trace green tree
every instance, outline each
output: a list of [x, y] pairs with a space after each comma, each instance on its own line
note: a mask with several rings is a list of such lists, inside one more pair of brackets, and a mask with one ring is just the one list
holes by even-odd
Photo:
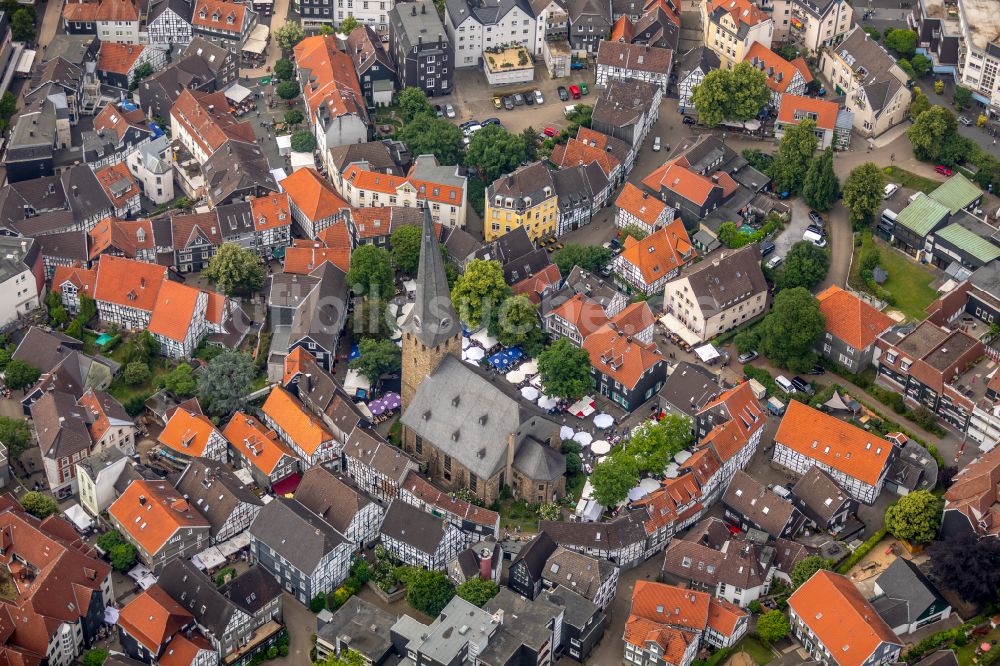
[[39, 369], [19, 359], [13, 359], [8, 364], [5, 370], [4, 377], [4, 383], [10, 390], [16, 390], [26, 388], [33, 385], [39, 378], [41, 373]]
[[397, 98], [398, 112], [404, 124], [408, 124], [421, 115], [433, 117], [434, 111], [424, 91], [416, 87], [406, 87], [398, 93]]
[[360, 25], [352, 14], [348, 14], [347, 18], [341, 22], [339, 32], [344, 35], [349, 35]]
[[827, 211], [833, 206], [839, 196], [839, 182], [835, 173], [833, 163], [833, 152], [832, 147], [828, 147], [818, 155], [814, 156], [809, 163], [802, 189], [802, 196], [808, 205], [820, 211]]
[[366, 296], [390, 298], [394, 293], [394, 273], [392, 269], [389, 251], [384, 248], [366, 244], [355, 249], [351, 256], [350, 270], [347, 274], [347, 280], [355, 294]]
[[507, 347], [519, 345], [527, 356], [534, 357], [543, 350], [545, 337], [540, 327], [540, 321], [537, 306], [529, 299], [522, 295], [511, 295], [504, 300], [498, 311], [498, 315], [491, 324], [490, 333], [496, 337], [500, 343]]
[[96, 544], [99, 549], [105, 553], [108, 553], [114, 546], [125, 542], [121, 534], [115, 530], [110, 530], [97, 537]]
[[130, 90], [135, 90], [138, 86], [141, 80], [152, 75], [154, 71], [152, 64], [149, 61], [139, 66], [135, 71], [131, 82], [130, 83]]
[[645, 420], [633, 428], [627, 443], [627, 451], [635, 460], [638, 473], [662, 473], [675, 454], [686, 448], [693, 442], [692, 425], [688, 418], [675, 414], [671, 414], [657, 422]]
[[916, 32], [906, 29], [895, 29], [886, 32], [884, 41], [885, 47], [895, 52], [904, 58], [909, 58], [914, 54], [916, 46]]
[[538, 132], [533, 127], [529, 126], [522, 131], [520, 135], [524, 143], [525, 151], [525, 159], [529, 161], [535, 161], [538, 156], [538, 149], [540, 145], [540, 140]]
[[606, 457], [603, 461], [596, 465], [589, 479], [593, 489], [593, 498], [599, 504], [607, 508], [614, 507], [620, 502], [626, 499], [629, 491], [639, 483], [639, 475], [635, 461], [631, 456], [623, 451], [619, 450]]
[[908, 108], [907, 113], [911, 120], [915, 120], [925, 111], [931, 108], [932, 104], [929, 98], [921, 92], [919, 88], [915, 87], [913, 90], [913, 98], [909, 107]]
[[829, 570], [832, 568], [830, 563], [825, 559], [817, 555], [814, 555], [805, 557], [794, 565], [790, 575], [793, 589], [796, 589], [812, 577], [818, 570]]
[[321, 36], [330, 36], [336, 34], [336, 30], [331, 25], [327, 24], [323, 24], [320, 28], [317, 34]]
[[305, 38], [305, 32], [300, 23], [292, 21], [287, 21], [274, 32], [275, 40], [279, 47], [285, 51], [290, 51], [301, 41]]
[[980, 538], [971, 530], [947, 539], [933, 542], [930, 549], [930, 556], [934, 577], [963, 598], [974, 603], [985, 604], [995, 603], [997, 596], [997, 591], [1000, 586], [1000, 540], [993, 538]]
[[770, 91], [766, 83], [766, 74], [745, 62], [739, 64], [731, 70], [719, 69], [709, 72], [700, 84], [693, 89], [692, 100], [700, 121], [711, 127], [725, 120], [741, 121], [755, 118], [770, 100]]
[[824, 332], [824, 318], [819, 309], [819, 304], [815, 297], [804, 287], [780, 290], [775, 298], [772, 310], [759, 325], [760, 342], [758, 351], [770, 359], [776, 366], [798, 372], [804, 371], [812, 367], [815, 363], [814, 345]]
[[293, 79], [295, 75], [295, 68], [292, 62], [286, 58], [282, 58], [277, 60], [274, 66], [274, 76], [280, 81], [285, 81]]
[[369, 338], [360, 339], [358, 344], [360, 356], [350, 362], [349, 367], [358, 371], [374, 384], [384, 375], [401, 371], [401, 350], [395, 343], [389, 340], [377, 340]]
[[599, 246], [572, 244], [566, 244], [565, 248], [555, 253], [554, 261], [564, 277], [568, 275], [576, 265], [582, 269], [591, 272], [597, 272], [606, 266], [611, 259], [611, 254], [609, 250]]
[[123, 379], [126, 385], [131, 386], [137, 386], [142, 384], [149, 380], [150, 370], [146, 362], [137, 361], [126, 364], [123, 374]]
[[12, 38], [16, 41], [25, 41], [30, 42], [34, 40], [36, 35], [36, 17], [34, 7], [22, 7], [13, 12], [11, 19], [11, 26]]
[[224, 243], [212, 257], [202, 275], [228, 295], [248, 295], [261, 289], [266, 278], [267, 270], [255, 252], [248, 248], [244, 248], [235, 243]]
[[953, 101], [957, 109], [962, 110], [971, 106], [973, 99], [971, 90], [962, 86], [956, 86], [953, 93]]
[[397, 327], [395, 318], [389, 311], [386, 303], [382, 298], [364, 297], [361, 302], [355, 304], [349, 323], [350, 329], [355, 339], [360, 337], [376, 339], [390, 339]]
[[407, 602], [415, 609], [431, 617], [436, 617], [452, 598], [455, 593], [455, 589], [448, 577], [442, 571], [418, 569], [411, 569], [406, 575]]
[[193, 371], [190, 365], [186, 363], [181, 363], [163, 378], [164, 388], [177, 397], [182, 399], [190, 397], [196, 394], [197, 390], [197, 382], [193, 375]]
[[0, 416], [0, 441], [8, 448], [8, 458], [18, 460], [23, 453], [31, 446], [31, 430], [27, 420], [20, 418], [13, 418]]
[[462, 321], [469, 327], [488, 325], [496, 321], [500, 306], [512, 293], [504, 278], [502, 267], [498, 261], [474, 259], [467, 264], [464, 274], [459, 277], [451, 294], [453, 303]]
[[643, 240], [648, 234], [643, 228], [636, 224], [629, 224], [621, 228], [620, 232], [623, 237], [631, 237], [637, 241]]
[[918, 53], [911, 58], [910, 62], [916, 76], [917, 77], [923, 77], [931, 68], [933, 63], [927, 56]]
[[326, 608], [326, 599], [325, 595], [321, 594], [316, 594], [310, 601], [309, 607], [311, 612], [316, 613], [320, 612]]
[[467, 580], [459, 585], [455, 590], [456, 595], [474, 605], [481, 608], [490, 600], [499, 593], [499, 587], [495, 582], [477, 577]]
[[323, 661], [317, 661], [313, 662], [313, 666], [365, 666], [366, 663], [362, 654], [353, 650], [349, 649], [341, 652], [340, 656], [337, 656], [336, 653], [331, 652], [327, 659]]
[[813, 158], [818, 142], [815, 132], [816, 122], [807, 118], [797, 124], [786, 128], [785, 133], [781, 140], [769, 175], [775, 180], [778, 191], [785, 192], [799, 193], [801, 189], [807, 173], [809, 165]]
[[281, 99], [288, 101], [294, 100], [302, 93], [298, 82], [293, 80], [280, 82], [276, 87], [276, 92]]
[[123, 345], [120, 352], [120, 358], [125, 364], [136, 363], [148, 364], [159, 352], [160, 344], [149, 332], [144, 330]]
[[102, 666], [109, 655], [109, 651], [101, 648], [96, 648], [88, 651], [84, 654], [83, 661], [83, 666]]
[[[884, 197], [885, 173], [872, 162], [866, 162], [851, 171], [843, 187], [843, 203], [850, 213], [852, 221], [856, 226], [864, 226], [880, 207]], [[921, 118], [928, 114], [924, 113]]]
[[255, 364], [248, 354], [227, 350], [212, 359], [198, 376], [198, 398], [212, 415], [223, 417], [244, 407], [246, 394], [255, 376]]
[[401, 129], [397, 136], [406, 146], [411, 155], [434, 154], [441, 165], [453, 165], [461, 163], [464, 147], [462, 131], [456, 126], [442, 118], [436, 118], [430, 115], [419, 115]]
[[957, 134], [957, 120], [955, 114], [950, 110], [938, 105], [934, 105], [916, 116], [912, 125], [907, 129], [906, 133], [913, 147], [916, 157], [922, 160], [935, 161], [942, 152], [943, 143], [952, 140]]
[[137, 558], [137, 553], [135, 547], [130, 543], [123, 542], [112, 547], [108, 554], [109, 559], [114, 569], [121, 573], [129, 571], [135, 565]]
[[592, 390], [594, 385], [591, 370], [589, 353], [584, 349], [576, 347], [566, 338], [561, 338], [539, 354], [538, 359], [539, 370], [545, 395], [560, 398], [577, 400]]
[[812, 243], [807, 241], [796, 242], [786, 256], [782, 268], [777, 274], [774, 282], [780, 290], [800, 287], [811, 289], [827, 275], [830, 263], [829, 253], [824, 249], [817, 247]]
[[61, 305], [60, 305], [50, 310], [49, 314], [52, 324], [58, 327], [64, 327], [70, 320], [69, 315], [65, 308]]
[[283, 118], [285, 123], [290, 126], [298, 125], [304, 121], [304, 114], [297, 109], [291, 109], [286, 111]]
[[766, 643], [773, 643], [786, 637], [790, 632], [790, 625], [787, 617], [781, 610], [771, 610], [757, 618], [757, 635]]
[[49, 496], [37, 491], [30, 491], [21, 496], [20, 503], [25, 511], [40, 519], [43, 519], [59, 512], [59, 508], [54, 499]]
[[295, 152], [311, 152], [315, 149], [317, 144], [316, 139], [312, 132], [308, 130], [301, 130], [291, 135], [291, 149]]
[[941, 521], [943, 504], [940, 499], [927, 490], [916, 490], [902, 497], [887, 509], [885, 519], [885, 524], [887, 531], [897, 538], [916, 544], [928, 543], [936, 537]]
[[540, 505], [537, 512], [540, 519], [543, 520], [557, 521], [561, 518], [562, 512], [560, 505], [555, 502], [547, 502]]
[[422, 227], [415, 225], [404, 225], [393, 231], [390, 237], [391, 255], [393, 263], [397, 270], [414, 276], [418, 272], [422, 235]]
[[473, 135], [467, 148], [465, 158], [466, 165], [474, 169], [479, 177], [485, 182], [489, 183], [514, 170], [527, 158], [527, 152], [522, 134], [511, 134], [498, 125], [487, 125]]
[[799, 51], [792, 43], [785, 43], [776, 51], [783, 59], [790, 62], [799, 57]]

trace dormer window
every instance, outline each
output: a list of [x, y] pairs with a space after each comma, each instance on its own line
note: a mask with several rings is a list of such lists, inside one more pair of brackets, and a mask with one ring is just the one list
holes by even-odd
[[207, 16], [207, 12], [203, 9], [199, 11], [199, 17], [204, 20]]
[[234, 24], [235, 20], [235, 16], [231, 13], [227, 18], [227, 24], [231, 24], [230, 25]]

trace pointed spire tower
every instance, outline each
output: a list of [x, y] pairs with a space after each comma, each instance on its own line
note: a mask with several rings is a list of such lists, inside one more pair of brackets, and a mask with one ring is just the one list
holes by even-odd
[[461, 349], [461, 325], [452, 303], [439, 242], [429, 209], [424, 207], [424, 216], [419, 267], [417, 275], [414, 306], [402, 324], [402, 401], [404, 408], [408, 405], [422, 380], [433, 372], [444, 357], [449, 354], [459, 356]]

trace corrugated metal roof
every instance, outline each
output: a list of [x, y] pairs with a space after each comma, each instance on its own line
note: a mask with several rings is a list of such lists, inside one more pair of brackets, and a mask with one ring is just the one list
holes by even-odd
[[959, 224], [951, 224], [936, 232], [936, 236], [947, 241], [956, 247], [974, 256], [985, 264], [1000, 257], [1000, 248], [993, 244], [987, 239], [977, 235]]
[[937, 224], [949, 214], [949, 208], [929, 196], [919, 196], [899, 213], [896, 223], [905, 227], [921, 237], [926, 236], [933, 228]]
[[928, 196], [947, 207], [952, 214], [968, 206], [982, 196], [982, 191], [973, 183], [960, 173], [954, 174]]

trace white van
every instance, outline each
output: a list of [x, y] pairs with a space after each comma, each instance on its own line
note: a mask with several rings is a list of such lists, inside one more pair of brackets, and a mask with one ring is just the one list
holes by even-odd
[[885, 209], [881, 215], [881, 221], [887, 225], [891, 226], [895, 224], [897, 220], [897, 213], [896, 213], [890, 209]]
[[776, 385], [783, 391], [787, 393], [792, 393], [796, 390], [793, 384], [789, 379], [782, 375], [778, 375], [774, 380]]
[[890, 199], [898, 190], [900, 186], [898, 184], [890, 183], [884, 186], [884, 199]]
[[574, 113], [576, 109], [576, 105], [568, 105], [564, 107], [564, 114], [567, 118], [568, 117]]
[[811, 242], [816, 246], [821, 248], [826, 247], [827, 243], [826, 238], [822, 235], [810, 230], [806, 230], [803, 235], [803, 239]]

